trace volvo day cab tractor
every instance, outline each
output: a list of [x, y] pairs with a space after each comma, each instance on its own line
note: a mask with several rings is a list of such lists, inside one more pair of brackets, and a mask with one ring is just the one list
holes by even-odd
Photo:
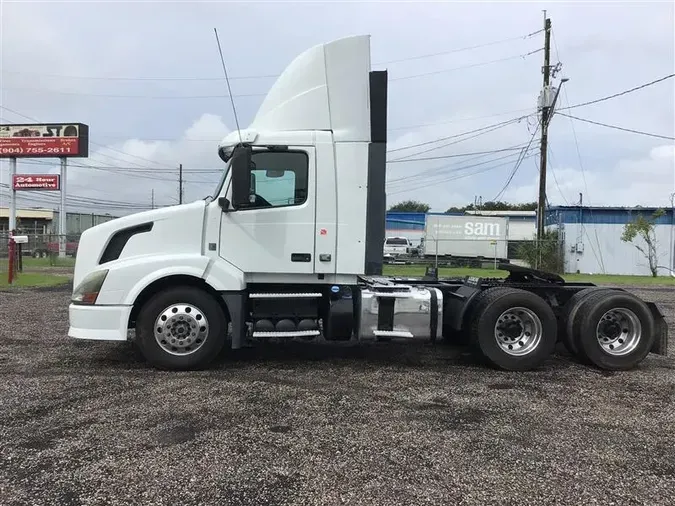
[[204, 367], [227, 345], [235, 350], [260, 340], [289, 338], [364, 341], [400, 339], [465, 342], [492, 365], [509, 370], [529, 370], [542, 365], [560, 340], [584, 362], [612, 370], [632, 368], [650, 353], [667, 354], [667, 327], [658, 307], [622, 290], [567, 283], [559, 276], [505, 264], [507, 279], [438, 279], [433, 272], [419, 280], [382, 277], [386, 201], [385, 188], [387, 140], [387, 71], [371, 71], [370, 36], [353, 36], [313, 47], [294, 59], [273, 85], [248, 128], [230, 133], [217, 148], [225, 168], [213, 195], [197, 202], [133, 214], [90, 228], [82, 234], [75, 266], [69, 337], [124, 342], [132, 329], [140, 352], [156, 367], [180, 370]]

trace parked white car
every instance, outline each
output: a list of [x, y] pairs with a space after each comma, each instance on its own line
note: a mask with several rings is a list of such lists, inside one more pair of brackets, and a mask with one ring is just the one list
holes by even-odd
[[413, 247], [411, 241], [404, 237], [389, 237], [385, 239], [384, 248], [384, 258], [393, 258], [404, 255], [409, 255], [411, 252]]

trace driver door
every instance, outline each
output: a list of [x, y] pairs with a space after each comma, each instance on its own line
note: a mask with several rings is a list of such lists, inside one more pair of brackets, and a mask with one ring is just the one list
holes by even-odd
[[232, 212], [222, 213], [219, 251], [222, 258], [246, 273], [303, 274], [314, 274], [315, 243], [314, 239], [315, 217], [315, 152], [313, 147], [301, 147], [285, 150], [273, 150], [253, 151], [251, 158], [253, 163], [250, 172], [251, 197], [249, 204]]

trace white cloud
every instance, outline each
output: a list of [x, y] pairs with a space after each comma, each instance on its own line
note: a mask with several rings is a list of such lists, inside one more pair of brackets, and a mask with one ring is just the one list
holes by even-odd
[[[584, 204], [589, 205], [622, 206], [669, 206], [670, 196], [675, 190], [675, 145], [662, 145], [653, 148], [642, 156], [633, 158], [620, 160], [607, 170], [597, 171], [587, 166], [583, 172], [577, 168], [565, 167], [552, 169], [547, 176], [547, 195], [553, 204], [572, 204], [578, 201], [579, 192], [584, 194]], [[532, 177], [529, 183], [517, 186], [506, 192], [505, 198], [518, 201], [534, 200], [538, 192], [538, 179]]]
[[[79, 211], [89, 208], [112, 214], [126, 214], [152, 205], [153, 190], [156, 205], [171, 205], [178, 202], [178, 192], [179, 164], [183, 164], [184, 202], [204, 197], [213, 190], [222, 172], [223, 164], [218, 156], [215, 142], [204, 142], [203, 138], [220, 139], [230, 131], [219, 116], [204, 114], [185, 130], [184, 134], [174, 141], [148, 141], [133, 139], [97, 149], [90, 145], [90, 157], [86, 159], [69, 159], [67, 191], [72, 203], [69, 207]], [[56, 205], [58, 201], [58, 193], [31, 194], [19, 194], [19, 206], [28, 207]], [[19, 173], [59, 173], [59, 168], [51, 161], [39, 161], [19, 160], [18, 167]], [[118, 206], [83, 203], [83, 198], [107, 202], [117, 201], [125, 204]], [[128, 203], [139, 206], [132, 209]]]
[[[212, 27], [219, 28], [229, 74], [234, 77], [277, 74], [299, 52], [314, 44], [355, 33], [372, 33], [373, 61], [391, 74], [389, 116], [391, 149], [453, 135], [516, 117], [522, 109], [534, 110], [541, 83], [542, 53], [471, 68], [476, 64], [523, 54], [543, 46], [543, 34], [464, 51], [385, 64], [380, 63], [471, 46], [535, 32], [542, 27], [541, 9], [546, 7], [553, 22], [553, 61], [563, 61], [563, 75], [570, 78], [559, 106], [583, 102], [621, 91], [673, 72], [675, 56], [674, 4], [560, 4], [374, 3], [165, 3], [3, 3], [0, 19], [0, 104], [41, 121], [81, 121], [89, 124], [92, 141], [112, 149], [92, 145], [90, 160], [71, 160], [72, 194], [146, 204], [153, 187], [158, 203], [172, 203], [177, 195], [177, 164], [184, 163], [187, 200], [203, 196], [215, 185], [216, 174], [195, 173], [189, 170], [222, 167], [215, 145], [234, 123], [224, 82], [216, 79], [222, 75]], [[674, 190], [673, 157], [664, 141], [578, 122], [556, 116], [550, 130], [552, 160], [547, 192], [552, 203], [562, 203], [553, 174], [567, 200], [576, 200], [582, 191], [585, 202], [617, 205], [662, 204]], [[497, 194], [509, 176], [518, 155], [500, 159], [498, 153], [481, 157], [463, 157], [394, 164], [389, 169], [388, 203], [410, 198], [428, 201], [436, 211], [471, 202], [477, 194], [487, 201]], [[675, 79], [593, 106], [572, 109], [569, 113], [583, 118], [675, 137]], [[527, 142], [531, 133], [523, 122], [418, 155], [424, 157], [493, 150]], [[232, 79], [236, 107], [242, 127], [249, 123], [273, 79]], [[525, 159], [503, 198], [529, 202], [537, 198], [537, 160]], [[146, 168], [143, 174], [130, 170], [124, 175], [74, 167], [82, 163]], [[186, 78], [178, 80], [131, 80], [114, 78], [160, 76]], [[390, 158], [422, 151], [434, 145], [393, 153]], [[3, 120], [18, 122], [27, 120], [2, 110]], [[46, 165], [19, 165], [34, 172], [48, 170]], [[99, 79], [76, 79], [45, 74], [95, 77]], [[585, 183], [577, 157], [577, 141], [584, 169]], [[311, 18], [314, 22], [297, 25], [299, 17]], [[435, 168], [431, 179], [417, 175]], [[427, 76], [409, 79], [397, 78], [435, 72]], [[3, 181], [7, 181], [6, 163], [2, 163]]]

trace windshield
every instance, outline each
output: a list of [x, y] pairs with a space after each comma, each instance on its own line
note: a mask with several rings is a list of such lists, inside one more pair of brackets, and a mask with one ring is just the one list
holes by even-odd
[[205, 200], [209, 201], [209, 202], [219, 195], [222, 190], [224, 184], [230, 170], [231, 162], [231, 158], [227, 163], [222, 175], [213, 194], [206, 197]]

